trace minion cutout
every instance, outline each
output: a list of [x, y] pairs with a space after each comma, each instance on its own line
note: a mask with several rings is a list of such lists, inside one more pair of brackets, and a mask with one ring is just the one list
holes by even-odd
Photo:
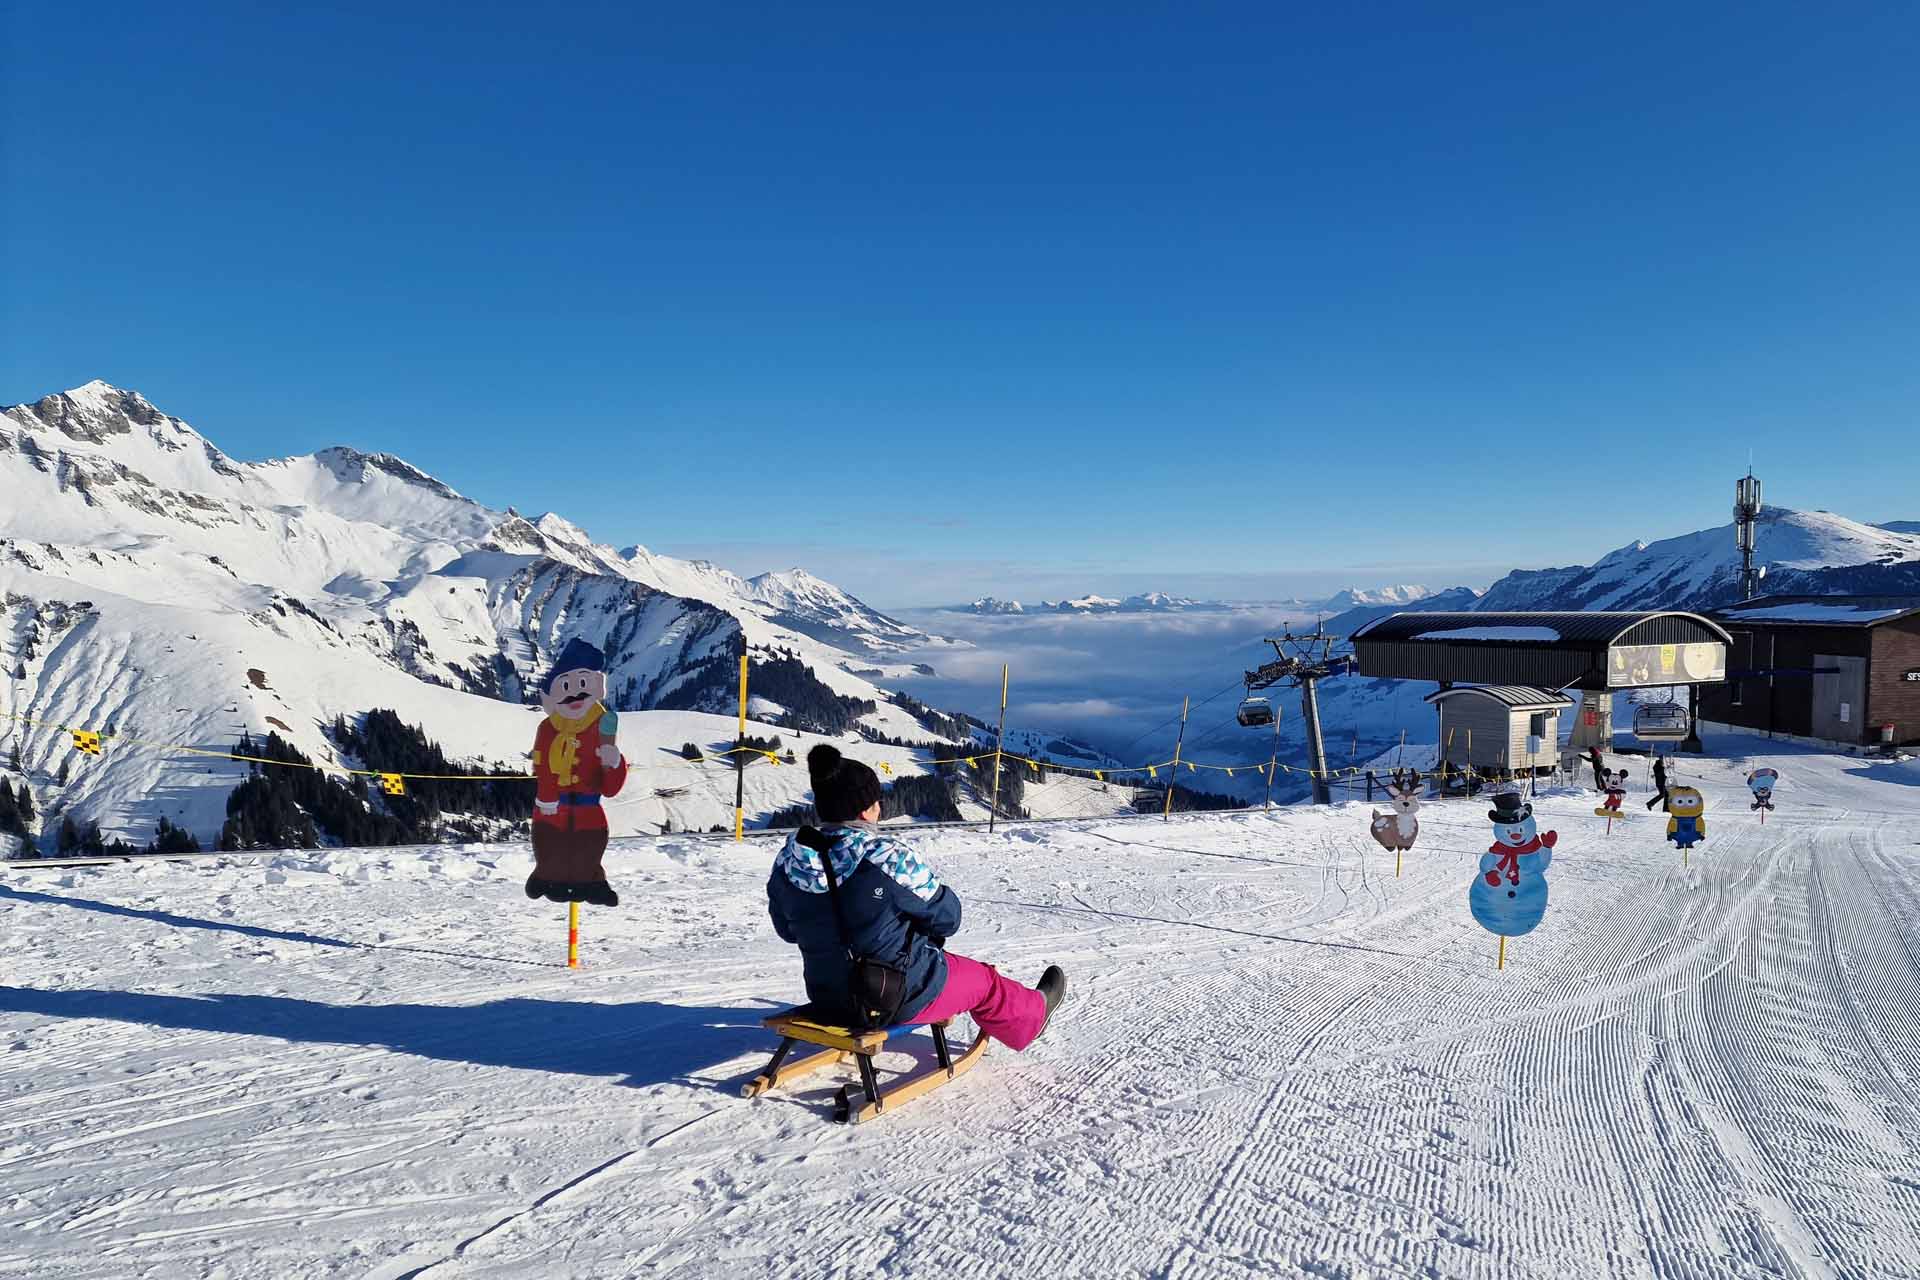
[[1696, 788], [1688, 786], [1675, 786], [1669, 789], [1668, 802], [1670, 817], [1666, 838], [1684, 852], [1706, 838], [1706, 826], [1704, 818], [1704, 798]]

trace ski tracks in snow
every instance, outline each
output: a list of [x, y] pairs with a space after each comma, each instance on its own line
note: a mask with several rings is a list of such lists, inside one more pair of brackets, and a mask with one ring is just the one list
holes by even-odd
[[[1584, 795], [1536, 802], [1562, 833], [1546, 923], [1509, 947], [1504, 973], [1464, 904], [1486, 828], [1482, 804], [1431, 803], [1398, 879], [1367, 841], [1364, 806], [1144, 823], [1089, 822], [999, 836], [947, 831], [922, 837], [929, 857], [969, 902], [959, 949], [1028, 979], [1053, 960], [1073, 975], [1068, 1005], [1044, 1040], [1023, 1056], [996, 1046], [967, 1078], [897, 1114], [848, 1130], [825, 1120], [834, 1075], [747, 1103], [730, 1090], [772, 1047], [758, 1014], [797, 993], [797, 964], [763, 924], [764, 852], [716, 849], [696, 866], [642, 865], [617, 912], [588, 912], [586, 971], [477, 962], [545, 956], [559, 940], [549, 915], [461, 878], [261, 882], [257, 871], [195, 866], [80, 875], [59, 893], [100, 904], [78, 932], [57, 905], [0, 899], [0, 956], [37, 974], [35, 988], [0, 992], [13, 1051], [0, 1060], [0, 1274], [406, 1277], [1069, 1274], [1124, 1276], [1920, 1276], [1920, 865], [1902, 823], [1852, 799], [1803, 822], [1721, 819], [1686, 868], [1650, 820], [1603, 834]], [[184, 928], [110, 907], [129, 898], [205, 924]], [[339, 939], [333, 947], [233, 933], [231, 925]], [[1732, 772], [1700, 779], [1713, 803], [1739, 794]], [[883, 1067], [931, 1056], [915, 1035]]]

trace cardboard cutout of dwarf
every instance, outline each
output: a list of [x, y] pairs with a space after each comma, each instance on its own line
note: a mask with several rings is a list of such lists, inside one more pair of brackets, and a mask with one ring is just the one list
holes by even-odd
[[537, 791], [531, 833], [535, 867], [524, 888], [529, 898], [616, 906], [619, 898], [608, 882], [602, 863], [610, 834], [601, 799], [619, 794], [627, 778], [627, 765], [617, 746], [617, 716], [605, 707], [606, 680], [604, 655], [592, 645], [576, 638], [563, 649], [542, 687], [541, 705], [547, 713], [536, 734], [533, 757]]

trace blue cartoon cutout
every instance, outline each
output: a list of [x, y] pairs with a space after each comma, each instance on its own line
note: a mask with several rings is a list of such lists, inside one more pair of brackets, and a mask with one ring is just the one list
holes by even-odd
[[1765, 812], [1774, 810], [1773, 791], [1779, 776], [1777, 770], [1769, 767], [1754, 769], [1745, 780], [1755, 798], [1750, 806], [1751, 810]]
[[1545, 873], [1551, 864], [1557, 831], [1538, 832], [1531, 806], [1518, 792], [1504, 791], [1493, 794], [1494, 808], [1488, 812], [1494, 828], [1494, 843], [1480, 861], [1479, 872], [1469, 892], [1469, 908], [1476, 921], [1489, 932], [1506, 937], [1518, 937], [1537, 927], [1547, 910], [1549, 893]]

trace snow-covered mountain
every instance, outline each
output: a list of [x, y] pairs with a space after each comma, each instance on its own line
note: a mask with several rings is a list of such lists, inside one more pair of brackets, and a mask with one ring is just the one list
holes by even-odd
[[[941, 643], [799, 570], [747, 580], [711, 564], [604, 546], [562, 517], [492, 510], [395, 457], [343, 448], [263, 462], [241, 462], [136, 393], [97, 382], [0, 412], [0, 667], [0, 712], [223, 752], [241, 734], [274, 732], [317, 761], [341, 760], [325, 726], [383, 706], [424, 727], [454, 757], [519, 768], [532, 731], [528, 688], [570, 638], [587, 638], [608, 653], [610, 692], [619, 709], [730, 712], [741, 646], [767, 667], [755, 715], [775, 728], [866, 732], [916, 742], [936, 737], [874, 682], [906, 671], [891, 656]], [[69, 764], [73, 780], [40, 800], [44, 813], [75, 812], [142, 842], [163, 812], [205, 837], [219, 825], [234, 771], [222, 762], [185, 767], [182, 756], [120, 748], [77, 764], [60, 738], [2, 720], [0, 732], [37, 784]]]
[[[1707, 608], [1740, 598], [1740, 562], [1732, 524], [1650, 542], [1638, 541], [1605, 555], [1593, 565], [1515, 572], [1493, 583], [1477, 608], [1489, 611], [1560, 609]], [[1756, 562], [1767, 570], [1760, 589], [1767, 594], [1903, 593], [1920, 590], [1920, 527], [1904, 521], [1875, 526], [1829, 512], [1764, 508], [1756, 534]]]
[[[1401, 611], [1419, 612], [1469, 610], [1476, 608], [1481, 594], [1472, 588], [1461, 586], [1434, 592], [1419, 587], [1420, 594], [1406, 601], [1380, 600], [1356, 602], [1322, 622], [1323, 629], [1330, 635], [1347, 636], [1369, 621]], [[1376, 593], [1356, 593], [1344, 592], [1328, 601], [1330, 609], [1343, 596], [1365, 597]]]
[[1330, 612], [1336, 613], [1357, 607], [1376, 606], [1407, 607], [1433, 594], [1432, 590], [1426, 586], [1409, 584], [1370, 589], [1345, 589], [1327, 598], [1323, 606]]
[[1079, 615], [1102, 613], [1165, 613], [1230, 610], [1236, 606], [1221, 602], [1204, 601], [1156, 591], [1115, 599], [1092, 594], [1071, 599], [1042, 601], [1030, 607], [1019, 601], [988, 597], [957, 607], [950, 611], [993, 616], [1029, 615], [1036, 613]]
[[990, 616], [1021, 615], [1027, 611], [1020, 601], [1001, 600], [995, 597], [985, 597], [974, 601], [967, 605], [955, 607], [952, 611]]
[[746, 598], [766, 607], [768, 620], [842, 648], [857, 645], [874, 654], [895, 653], [940, 643], [933, 637], [869, 607], [841, 589], [797, 567], [784, 572], [763, 574], [745, 582]]

